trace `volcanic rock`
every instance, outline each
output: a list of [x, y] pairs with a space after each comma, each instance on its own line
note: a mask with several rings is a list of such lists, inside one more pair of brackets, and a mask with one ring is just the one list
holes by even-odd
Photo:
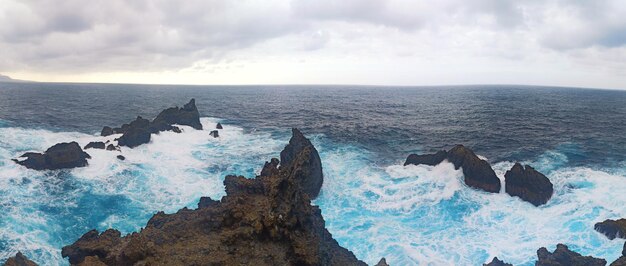
[[434, 154], [416, 155], [418, 154], [410, 154], [407, 158], [404, 164], [405, 166], [411, 164], [416, 165], [423, 164], [433, 166], [437, 165], [447, 158], [448, 155], [446, 151], [442, 150]]
[[216, 126], [216, 129], [223, 129], [223, 125], [222, 127], [221, 123], [218, 122]]
[[496, 257], [494, 257], [492, 261], [490, 263], [484, 264], [482, 265], [485, 266], [513, 266], [512, 264], [506, 263], [505, 262], [500, 260]]
[[472, 150], [461, 145], [457, 145], [447, 152], [443, 151], [440, 151], [434, 154], [424, 155], [419, 155], [413, 154], [409, 155], [404, 165], [412, 164], [417, 165], [421, 164], [436, 165], [445, 159], [453, 163], [456, 169], [462, 168], [464, 176], [464, 183], [471, 187], [494, 193], [499, 193], [501, 186], [500, 181], [488, 162], [479, 158]]
[[544, 204], [550, 199], [553, 193], [553, 185], [547, 177], [530, 166], [526, 165], [525, 167], [518, 163], [516, 163], [505, 175], [505, 189], [508, 194], [512, 196], [517, 196], [526, 201], [531, 203], [536, 206]]
[[266, 161], [261, 171], [260, 176], [270, 176], [278, 174], [279, 170], [278, 169], [279, 161], [277, 158], [272, 158], [269, 163]]
[[537, 252], [538, 260], [535, 265], [538, 266], [603, 266], [607, 264], [606, 260], [602, 259], [595, 258], [590, 256], [583, 256], [576, 252], [570, 251], [566, 245], [562, 244], [558, 244], [556, 249], [552, 254], [544, 247], [540, 248]]
[[4, 266], [36, 266], [38, 265], [34, 262], [25, 257], [21, 252], [18, 252], [14, 257], [10, 257], [4, 264]]
[[199, 117], [199, 112], [195, 104], [195, 99], [191, 99], [188, 103], [183, 106], [183, 108], [174, 107], [166, 109], [159, 113], [152, 123], [156, 125], [170, 125], [175, 124], [191, 126], [195, 129], [201, 130], [203, 128], [200, 122]]
[[179, 127], [175, 126], [172, 126], [172, 131], [176, 133], [182, 133], [182, 131]]
[[150, 142], [151, 137], [149, 129], [150, 124], [149, 120], [145, 119], [139, 116], [135, 120], [128, 125], [123, 134], [118, 140], [118, 144], [121, 146], [126, 146], [131, 148]]
[[621, 238], [626, 238], [626, 219], [622, 219], [616, 220], [607, 219], [607, 220], [595, 224], [594, 227], [595, 230], [605, 235], [610, 239]]
[[106, 150], [110, 151], [114, 151], [119, 150], [119, 147], [114, 146], [116, 145], [110, 144], [106, 147]]
[[297, 177], [294, 179], [298, 182], [304, 192], [312, 199], [317, 197], [321, 189], [323, 182], [323, 174], [320, 157], [317, 150], [307, 138], [297, 129], [293, 127], [292, 132], [292, 136], [288, 144], [280, 154], [282, 164], [281, 165], [281, 170], [287, 170]]
[[390, 266], [387, 263], [385, 258], [384, 257], [374, 266]]
[[[249, 179], [242, 176], [227, 176], [224, 181], [226, 195], [219, 202], [206, 198], [200, 199], [198, 209], [192, 210], [184, 208], [173, 214], [158, 213], [154, 215], [140, 232], [121, 237], [117, 230], [108, 230], [101, 234], [94, 231], [90, 231], [73, 244], [63, 248], [62, 255], [75, 265], [92, 256], [107, 265], [366, 265], [355, 257], [352, 252], [339, 246], [332, 236], [324, 227], [324, 221], [319, 207], [312, 205], [308, 194], [303, 191], [298, 178], [310, 178], [303, 175], [312, 171], [293, 171], [297, 167], [283, 163], [277, 174], [270, 176], [259, 176], [253, 179]], [[305, 165], [304, 161], [312, 159], [312, 146], [301, 146], [300, 150], [288, 145], [294, 156], [290, 158], [291, 164]]]
[[117, 155], [117, 157], [116, 158], [122, 161], [124, 161], [126, 158], [122, 155]]
[[219, 133], [218, 130], [214, 130], [210, 132], [209, 135], [215, 138], [218, 138], [219, 137]]
[[86, 166], [88, 163], [86, 159], [91, 158], [90, 155], [83, 151], [80, 147], [78, 143], [74, 142], [68, 143], [59, 143], [47, 149], [43, 154], [30, 152], [24, 154], [19, 157], [25, 157], [25, 160], [21, 160], [13, 159], [13, 161], [28, 168], [36, 170], [52, 170], [69, 168], [82, 167]]
[[111, 127], [105, 126], [104, 126], [101, 132], [101, 136], [107, 136], [111, 135], [115, 133], [113, 129]]
[[97, 141], [99, 142], [89, 142], [84, 148], [84, 149], [88, 149], [92, 148], [97, 149], [105, 149], [105, 143], [103, 142]]

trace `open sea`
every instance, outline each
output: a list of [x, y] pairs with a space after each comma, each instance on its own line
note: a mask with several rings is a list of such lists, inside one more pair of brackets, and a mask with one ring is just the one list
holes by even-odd
[[[139, 230], [156, 211], [172, 212], [184, 207], [195, 208], [201, 195], [217, 199], [224, 195], [223, 179], [228, 173], [254, 177], [270, 157], [277, 157], [288, 141], [292, 127], [300, 128], [320, 151], [325, 178], [320, 196], [312, 203], [320, 206], [328, 229], [339, 243], [368, 264], [374, 264], [383, 256], [392, 265], [481, 265], [495, 256], [514, 265], [534, 265], [537, 249], [545, 245], [551, 252], [559, 242], [580, 253], [605, 258], [610, 263], [621, 255], [624, 239], [609, 240], [592, 228], [597, 221], [626, 217], [626, 91], [520, 86], [388, 87], [362, 86], [170, 86], [107, 84], [0, 83], [0, 262], [20, 251], [40, 265], [69, 265], [61, 256], [61, 247], [72, 243], [89, 230], [115, 228], [125, 233]], [[126, 161], [116, 160], [116, 152], [90, 149], [86, 151], [92, 156], [87, 167], [58, 171], [33, 171], [10, 161], [26, 151], [42, 151], [59, 142], [77, 141], [81, 146], [98, 139], [103, 126], [119, 126], [132, 120], [138, 115], [152, 119], [163, 109], [188, 102], [190, 98], [195, 98], [205, 130], [199, 131], [184, 126], [182, 135], [166, 131], [153, 136], [151, 143], [132, 149], [122, 148]], [[547, 205], [537, 207], [503, 193], [492, 194], [468, 188], [462, 181], [462, 172], [446, 162], [436, 166], [402, 166], [409, 153], [428, 153], [450, 148], [455, 144], [464, 144], [489, 161], [500, 178], [517, 161], [531, 165], [548, 176], [554, 186], [554, 195]], [[218, 121], [225, 125], [218, 140], [208, 135]]]

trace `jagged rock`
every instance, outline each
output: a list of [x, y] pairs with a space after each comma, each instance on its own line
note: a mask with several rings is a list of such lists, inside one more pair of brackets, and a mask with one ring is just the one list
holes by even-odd
[[102, 130], [100, 135], [103, 136], [107, 136], [111, 135], [115, 133], [113, 129], [111, 127], [105, 126], [104, 126]]
[[114, 151], [119, 150], [119, 147], [114, 146], [116, 145], [110, 144], [108, 146], [107, 144], [106, 150], [110, 151]]
[[78, 143], [74, 142], [68, 143], [59, 143], [47, 149], [43, 154], [30, 152], [23, 154], [21, 157], [27, 158], [23, 160], [13, 159], [13, 161], [28, 168], [36, 170], [52, 170], [68, 168], [83, 167], [87, 165], [88, 163], [86, 159], [91, 158], [90, 155], [83, 151], [80, 147]]
[[149, 131], [150, 121], [139, 116], [134, 121], [130, 123], [128, 127], [123, 134], [118, 140], [118, 144], [121, 146], [126, 146], [132, 148], [138, 146], [142, 144], [149, 143], [151, 138], [151, 132]]
[[266, 161], [262, 170], [261, 171], [260, 176], [270, 176], [275, 175], [280, 171], [278, 170], [279, 160], [276, 158], [272, 158], [269, 163]]
[[374, 266], [390, 266], [387, 263], [385, 258], [384, 257]]
[[223, 125], [222, 127], [221, 123], [218, 122], [216, 126], [216, 129], [223, 129]]
[[547, 177], [530, 166], [526, 165], [525, 167], [518, 163], [516, 163], [505, 175], [505, 190], [509, 195], [518, 197], [537, 206], [544, 204], [550, 199], [553, 193], [553, 185]]
[[407, 158], [404, 164], [405, 166], [411, 164], [416, 165], [423, 164], [433, 166], [437, 165], [447, 158], [448, 155], [446, 151], [442, 150], [434, 154], [416, 155], [418, 154], [410, 154]]
[[124, 161], [126, 158], [122, 155], [117, 155], [117, 157], [116, 158], [122, 161]]
[[[96, 256], [98, 260], [108, 265], [366, 265], [346, 249], [339, 246], [324, 226], [324, 221], [319, 207], [312, 205], [309, 196], [303, 191], [298, 178], [309, 178], [293, 171], [294, 167], [283, 163], [277, 174], [270, 176], [261, 176], [251, 179], [240, 176], [227, 176], [224, 181], [226, 195], [218, 202], [206, 197], [199, 200], [198, 209], [192, 210], [184, 208], [173, 214], [158, 213], [154, 215], [140, 232], [121, 237], [118, 231], [108, 230], [99, 236], [95, 230], [86, 234], [73, 244], [63, 248], [62, 256], [69, 258], [71, 264], [77, 264], [91, 256]], [[311, 146], [304, 146], [299, 152], [292, 146], [294, 157], [290, 160], [295, 164], [311, 158]]]
[[505, 262], [500, 260], [496, 257], [494, 257], [492, 261], [490, 263], [484, 264], [482, 265], [485, 266], [513, 266], [512, 264], [506, 263]]
[[323, 174], [320, 157], [317, 150], [307, 138], [297, 129], [293, 127], [292, 132], [292, 136], [288, 144], [280, 154], [281, 168], [287, 168], [291, 167], [290, 171], [297, 177], [296, 179], [303, 190], [312, 199], [317, 197], [321, 189], [323, 182]]
[[464, 183], [471, 187], [494, 193], [499, 193], [501, 186], [500, 181], [488, 162], [477, 157], [472, 150], [461, 145], [457, 145], [448, 151], [449, 152], [440, 151], [435, 154], [425, 155], [419, 155], [413, 154], [409, 155], [404, 165], [412, 164], [419, 165], [419, 164], [436, 165], [445, 159], [453, 163], [456, 169], [462, 168], [464, 176]]
[[622, 256], [620, 257], [615, 261], [610, 264], [610, 266], [626, 266], [626, 244], [625, 242], [622, 252]]
[[622, 219], [616, 220], [607, 219], [607, 220], [595, 224], [594, 227], [595, 230], [605, 235], [610, 239], [621, 238], [626, 238], [626, 219]]
[[88, 149], [92, 148], [97, 149], [105, 149], [105, 143], [103, 142], [97, 141], [99, 142], [89, 142], [84, 148], [84, 149]]
[[535, 265], [538, 266], [603, 266], [607, 264], [606, 260], [602, 259], [595, 258], [590, 256], [583, 256], [576, 252], [570, 251], [566, 245], [562, 244], [557, 244], [557, 247], [553, 253], [551, 253], [544, 247], [540, 248], [537, 252], [538, 260]]
[[166, 109], [159, 113], [152, 123], [156, 125], [170, 125], [174, 124], [185, 125], [190, 126], [196, 129], [200, 130], [203, 128], [201, 123], [200, 123], [198, 110], [195, 104], [195, 99], [191, 99], [188, 103], [183, 106], [183, 108], [174, 107]]
[[106, 264], [99, 260], [97, 256], [87, 256], [83, 261], [76, 266], [106, 266]]
[[215, 138], [218, 138], [219, 137], [219, 133], [218, 130], [214, 130], [210, 132], [209, 135]]
[[182, 133], [182, 131], [179, 127], [175, 126], [172, 126], [172, 131], [176, 133]]
[[20, 252], [18, 252], [14, 257], [10, 257], [4, 264], [4, 266], [37, 266], [37, 264], [26, 257]]

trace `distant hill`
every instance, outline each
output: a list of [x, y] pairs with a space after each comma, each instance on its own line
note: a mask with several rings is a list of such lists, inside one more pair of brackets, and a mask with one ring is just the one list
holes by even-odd
[[0, 74], [0, 82], [31, 82], [29, 81], [15, 79], [12, 79], [11, 77], [4, 75]]

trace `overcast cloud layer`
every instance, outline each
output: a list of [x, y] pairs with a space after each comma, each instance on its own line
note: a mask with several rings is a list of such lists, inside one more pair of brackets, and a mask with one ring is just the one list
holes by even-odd
[[621, 0], [605, 1], [529, 0], [525, 1], [483, 0], [467, 1], [349, 0], [189, 1], [48, 0], [34, 1], [0, 0], [0, 72], [17, 78], [47, 81], [70, 81], [204, 84], [257, 84], [261, 83], [425, 85], [442, 84], [527, 84], [617, 88], [626, 89], [626, 2]]

